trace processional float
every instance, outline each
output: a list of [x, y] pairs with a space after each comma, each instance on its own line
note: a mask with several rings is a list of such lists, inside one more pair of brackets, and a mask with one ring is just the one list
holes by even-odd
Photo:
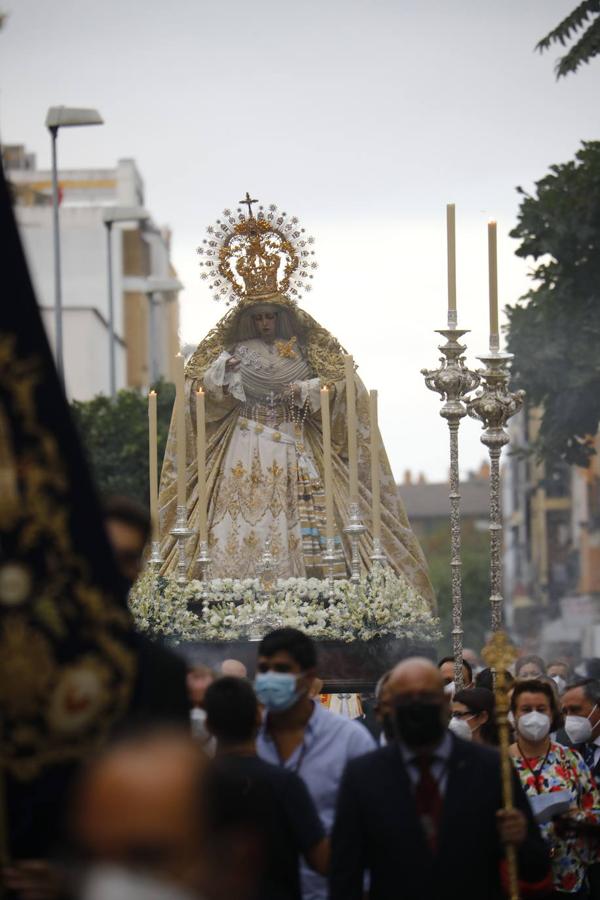
[[[207, 623], [217, 615], [222, 580], [235, 581], [224, 602], [234, 604], [235, 628], [218, 630], [223, 640], [239, 640], [250, 632], [245, 616], [252, 604], [266, 602], [270, 613], [262, 625], [272, 627], [278, 602], [283, 624], [289, 616], [284, 603], [298, 603], [304, 587], [286, 588], [285, 584], [298, 570], [307, 572], [296, 581], [318, 581], [315, 615], [325, 610], [328, 618], [323, 629], [320, 614], [311, 634], [321, 640], [351, 642], [394, 638], [407, 651], [431, 653], [439, 634], [425, 562], [401, 510], [378, 428], [377, 390], [366, 391], [357, 375], [354, 360], [324, 328], [296, 304], [299, 289], [307, 290], [315, 265], [311, 239], [293, 218], [272, 206], [253, 211], [254, 200], [246, 194], [247, 212], [225, 210], [199, 248], [205, 277], [215, 298], [233, 305], [186, 363], [179, 353], [174, 364], [176, 392], [173, 417], [159, 497], [156, 393], [149, 392], [150, 503], [153, 526], [149, 567], [154, 574], [154, 587], [143, 584], [142, 603], [152, 594], [155, 611], [166, 593], [196, 617], [185, 640], [221, 641]], [[256, 485], [263, 483], [263, 458], [277, 459], [266, 443], [272, 440], [296, 449], [278, 460], [298, 480], [298, 510], [277, 524], [262, 513], [256, 534], [248, 535], [255, 523], [246, 512], [263, 501], [258, 487], [254, 498], [251, 442], [243, 445], [239, 430], [251, 439], [259, 456]], [[260, 382], [255, 370], [253, 342], [265, 343], [246, 317], [260, 306], [283, 310], [280, 326], [294, 330], [290, 340], [270, 340], [271, 361], [258, 369], [266, 373]], [[337, 611], [343, 607], [352, 616], [346, 600], [359, 612], [347, 629], [338, 629]], [[288, 534], [294, 541], [297, 529], [303, 541], [293, 562], [287, 546]], [[252, 580], [248, 602], [236, 596], [243, 579]], [[227, 366], [230, 359], [240, 368], [239, 393]], [[380, 618], [371, 617], [370, 597], [387, 610]], [[254, 543], [247, 559], [238, 550], [250, 535]], [[284, 539], [280, 579], [269, 578], [277, 569]], [[148, 629], [148, 603], [138, 620]], [[239, 466], [242, 487], [231, 488]], [[249, 453], [237, 464], [236, 452]], [[297, 370], [297, 379], [282, 375]], [[299, 489], [304, 482], [310, 483], [306, 493]], [[407, 626], [409, 617], [419, 630]]]

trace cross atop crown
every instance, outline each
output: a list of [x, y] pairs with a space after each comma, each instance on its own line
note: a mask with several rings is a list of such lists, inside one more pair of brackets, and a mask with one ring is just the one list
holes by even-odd
[[238, 201], [242, 205], [248, 205], [248, 214], [249, 218], [253, 218], [252, 207], [253, 204], [258, 203], [258, 199], [251, 199], [250, 194], [246, 191], [245, 199]]

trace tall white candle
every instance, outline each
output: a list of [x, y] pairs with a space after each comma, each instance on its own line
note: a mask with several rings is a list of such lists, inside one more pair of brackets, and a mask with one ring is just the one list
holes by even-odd
[[324, 386], [320, 391], [324, 463], [324, 483], [325, 499], [326, 521], [326, 539], [334, 538], [333, 479], [331, 436], [330, 407], [330, 399], [328, 386]]
[[358, 459], [357, 434], [356, 397], [354, 375], [354, 364], [353, 357], [349, 355], [344, 355], [347, 415], [348, 443], [349, 489], [349, 502], [358, 504]]
[[447, 204], [446, 210], [447, 216], [447, 259], [448, 281], [448, 311], [456, 312], [456, 247], [455, 224], [455, 204]]
[[149, 470], [150, 508], [152, 528], [152, 540], [155, 541], [159, 540], [158, 506], [158, 475], [157, 452], [157, 395], [155, 391], [151, 390], [148, 396], [149, 440]]
[[184, 357], [180, 353], [175, 356], [176, 406], [176, 448], [177, 470], [177, 506], [186, 506], [186, 439], [185, 416], [185, 386]]
[[196, 394], [197, 451], [198, 483], [199, 527], [199, 535], [200, 541], [208, 541], [207, 524], [207, 496], [206, 473], [206, 436], [205, 413], [205, 392], [200, 388]]
[[381, 506], [380, 483], [379, 448], [378, 407], [378, 394], [376, 390], [370, 390], [370, 435], [371, 469], [372, 508], [373, 530], [373, 539], [380, 539], [381, 535]]
[[497, 228], [495, 220], [488, 223], [488, 252], [489, 274], [489, 306], [490, 328], [490, 346], [494, 339], [497, 344], [499, 334], [498, 305], [498, 280], [497, 257]]

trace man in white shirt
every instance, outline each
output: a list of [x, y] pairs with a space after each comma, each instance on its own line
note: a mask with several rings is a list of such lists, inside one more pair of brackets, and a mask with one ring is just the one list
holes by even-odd
[[[260, 758], [298, 774], [305, 783], [327, 834], [332, 829], [339, 785], [347, 761], [374, 750], [375, 743], [365, 726], [330, 712], [309, 695], [316, 675], [316, 650], [314, 642], [304, 633], [292, 628], [282, 628], [267, 634], [259, 644], [255, 690], [266, 712], [257, 742], [257, 751]], [[328, 893], [326, 879], [302, 865], [302, 900], [326, 900]]]

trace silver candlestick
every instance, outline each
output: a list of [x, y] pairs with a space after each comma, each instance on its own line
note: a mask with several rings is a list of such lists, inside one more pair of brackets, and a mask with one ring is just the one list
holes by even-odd
[[349, 507], [349, 523], [344, 529], [344, 533], [349, 535], [351, 542], [351, 550], [352, 554], [351, 561], [351, 576], [350, 581], [357, 586], [360, 582], [361, 574], [359, 544], [361, 535], [365, 534], [366, 528], [361, 520], [360, 513], [359, 504], [352, 502]]
[[326, 566], [328, 583], [329, 583], [329, 599], [332, 600], [334, 595], [334, 577], [335, 565], [338, 559], [338, 557], [335, 546], [335, 539], [329, 536], [326, 540], [326, 551], [322, 558]]
[[447, 342], [437, 347], [442, 353], [439, 368], [434, 370], [421, 369], [426, 385], [431, 390], [440, 394], [444, 402], [439, 413], [447, 422], [449, 430], [450, 462], [449, 495], [450, 507], [452, 614], [452, 632], [455, 686], [458, 691], [463, 687], [463, 654], [461, 548], [459, 457], [458, 432], [461, 420], [468, 414], [464, 398], [480, 384], [480, 376], [466, 367], [464, 353], [466, 346], [459, 341], [469, 330], [456, 329], [456, 314], [451, 309], [448, 313], [448, 328], [436, 330]]
[[387, 558], [380, 538], [373, 538], [373, 550], [370, 559], [374, 567], [377, 565], [385, 566], [387, 563]]
[[508, 367], [513, 355], [499, 352], [496, 341], [488, 355], [478, 357], [486, 368], [477, 371], [484, 383], [479, 393], [467, 402], [469, 415], [483, 423], [483, 430], [480, 440], [488, 449], [490, 461], [490, 595], [492, 631], [498, 631], [502, 626], [502, 580], [501, 557], [502, 529], [500, 483], [500, 460], [502, 449], [510, 439], [505, 427], [509, 419], [521, 409], [525, 396], [525, 391], [512, 392], [508, 389], [509, 377]]
[[153, 540], [151, 544], [151, 554], [148, 560], [148, 563], [154, 572], [157, 573], [159, 569], [163, 562], [160, 550], [160, 540]]
[[264, 595], [268, 598], [272, 593], [277, 583], [277, 564], [275, 556], [272, 551], [272, 543], [270, 537], [265, 540], [264, 550], [260, 562], [257, 567], [257, 573], [259, 576], [261, 587]]
[[176, 513], [176, 523], [170, 534], [176, 538], [178, 546], [177, 583], [183, 585], [187, 583], [187, 568], [186, 541], [193, 533], [189, 528], [187, 522], [187, 510], [186, 506], [177, 506]]
[[208, 545], [208, 541], [202, 540], [199, 545], [200, 549], [197, 559], [197, 563], [199, 564], [201, 573], [201, 580], [205, 582], [209, 581], [211, 576], [210, 568], [212, 560], [209, 553]]

